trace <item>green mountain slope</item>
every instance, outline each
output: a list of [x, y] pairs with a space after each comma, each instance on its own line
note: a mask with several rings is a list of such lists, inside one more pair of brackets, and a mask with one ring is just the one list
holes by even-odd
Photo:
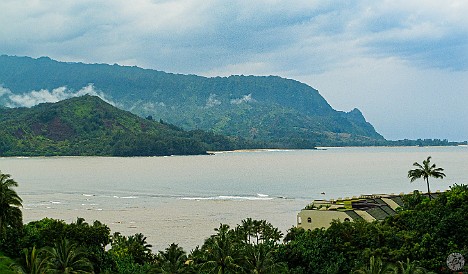
[[12, 105], [10, 95], [25, 95], [34, 90], [51, 90], [65, 86], [72, 92], [76, 92], [90, 84], [106, 98], [122, 108], [144, 117], [150, 115], [186, 129], [200, 129], [222, 134], [269, 142], [278, 147], [302, 147], [340, 145], [370, 145], [382, 143], [384, 139], [364, 118], [360, 111], [356, 109], [348, 113], [334, 110], [315, 89], [298, 81], [272, 76], [237, 76], [208, 78], [192, 75], [172, 74], [153, 70], [115, 65], [71, 63], [58, 62], [45, 57], [37, 59], [22, 57], [0, 56], [0, 83], [7, 92], [0, 93], [0, 103]]
[[114, 107], [95, 96], [85, 96], [73, 98], [55, 103], [43, 103], [31, 108], [0, 109], [0, 156], [77, 155], [141, 156], [191, 154], [205, 154], [207, 150], [222, 150], [238, 148], [239, 141], [199, 130], [187, 132], [173, 126], [141, 118], [129, 112]]

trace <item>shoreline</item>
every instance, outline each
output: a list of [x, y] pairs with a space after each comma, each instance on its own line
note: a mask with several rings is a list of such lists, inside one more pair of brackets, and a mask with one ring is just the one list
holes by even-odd
[[24, 156], [26, 155], [8, 156], [0, 156], [0, 159], [25, 159], [36, 158], [41, 159], [64, 158], [80, 158], [85, 157], [108, 158], [157, 158], [180, 157], [207, 156], [228, 153], [237, 153], [260, 152], [281, 152], [304, 151], [326, 150], [330, 149], [363, 148], [438, 148], [459, 147], [463, 148], [468, 147], [468, 144], [461, 144], [467, 141], [463, 141], [453, 145], [429, 145], [425, 146], [411, 145], [406, 146], [402, 145], [377, 145], [355, 146], [319, 146], [312, 148], [277, 148], [245, 149], [231, 150], [211, 151], [211, 150], [201, 154], [188, 154], [164, 155], [142, 156], [123, 156], [101, 155], [53, 155], [49, 156], [45, 155], [32, 155]]

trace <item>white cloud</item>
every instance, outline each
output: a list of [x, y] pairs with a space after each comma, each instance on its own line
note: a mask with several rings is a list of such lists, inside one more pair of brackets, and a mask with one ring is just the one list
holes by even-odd
[[[467, 56], [462, 54], [467, 48], [468, 2], [464, 1], [360, 1], [350, 2], [296, 1], [292, 4], [286, 1], [263, 0], [253, 2], [249, 1], [184, 0], [164, 1], [136, 0], [95, 1], [85, 0], [57, 2], [42, 0], [17, 1], [8, 0], [0, 2], [0, 8], [3, 12], [0, 18], [0, 37], [2, 41], [0, 52], [37, 57], [46, 55], [58, 60], [113, 63], [144, 66], [172, 72], [197, 73], [216, 71], [224, 67], [235, 67], [244, 64], [266, 63], [259, 74], [305, 70], [314, 73], [334, 68], [358, 56], [373, 54], [385, 57], [398, 57], [420, 65], [451, 68], [465, 70], [468, 66], [452, 58], [444, 59], [443, 54], [454, 50], [453, 43], [457, 43], [456, 52], [466, 60]], [[437, 54], [432, 52], [428, 48], [437, 48]]]
[[245, 95], [241, 98], [235, 99], [233, 99], [229, 102], [232, 104], [238, 104], [236, 105], [244, 103], [255, 102], [256, 100], [252, 98], [252, 94], [247, 94], [249, 95]]
[[[398, 129], [398, 125], [390, 125], [389, 117], [401, 116], [401, 121], [411, 121], [409, 117], [420, 116], [419, 106], [396, 111], [396, 107], [377, 109], [373, 106], [398, 106], [405, 96], [440, 98], [442, 94], [452, 91], [468, 91], [468, 84], [459, 75], [468, 71], [468, 1], [458, 0], [441, 1], [437, 0], [329, 1], [308, 0], [290, 1], [268, 0], [249, 1], [183, 0], [131, 0], [85, 0], [67, 1], [27, 0], [23, 1], [3, 0], [0, 4], [1, 15], [0, 20], [0, 54], [35, 56], [45, 56], [64, 61], [134, 65], [172, 72], [212, 76], [236, 74], [275, 75], [301, 80], [320, 90], [335, 108], [360, 108], [368, 119], [384, 132], [384, 136], [400, 136], [408, 132], [407, 127]], [[447, 109], [452, 111], [432, 113], [441, 117], [466, 117], [457, 100], [447, 100]], [[438, 84], [428, 85], [440, 76], [451, 90], [443, 89]], [[466, 129], [467, 117], [451, 123]], [[50, 95], [40, 92], [30, 99], [32, 104], [38, 96], [45, 100]], [[218, 99], [212, 98], [205, 106], [216, 106]], [[457, 96], [465, 101], [466, 96], [459, 92]], [[442, 135], [447, 131], [440, 128], [437, 134]], [[399, 91], [400, 97], [394, 99], [395, 90]], [[452, 110], [459, 110], [457, 116]]]
[[8, 89], [1, 86], [0, 87], [0, 97], [4, 95], [11, 94], [11, 91]]
[[215, 94], [210, 94], [210, 95], [206, 102], [205, 107], [206, 108], [210, 108], [216, 106], [221, 105], [222, 102], [216, 98], [218, 96]]
[[14, 94], [10, 92], [5, 94], [8, 94], [8, 100], [6, 104], [9, 107], [31, 107], [41, 103], [53, 103], [70, 98], [82, 96], [87, 94], [97, 96], [109, 103], [115, 105], [113, 102], [106, 98], [106, 96], [101, 92], [96, 90], [92, 84], [88, 84], [88, 85], [79, 90], [75, 92], [66, 88], [67, 87], [61, 87], [54, 89], [51, 91], [43, 89], [38, 91], [32, 91], [20, 94]]
[[65, 87], [61, 87], [55, 89], [50, 92], [47, 90], [32, 91], [28, 93], [22, 94], [13, 94], [9, 96], [11, 103], [8, 104], [11, 106], [30, 107], [40, 103], [49, 102], [57, 102], [61, 100], [68, 98], [65, 93], [66, 89]]
[[[155, 102], [157, 103], [149, 102], [144, 102], [146, 103], [142, 103], [141, 108], [144, 110], [148, 112], [153, 111], [153, 112], [158, 108], [164, 107], [166, 106], [164, 102]], [[137, 104], [132, 106], [132, 109], [136, 108], [138, 106]]]

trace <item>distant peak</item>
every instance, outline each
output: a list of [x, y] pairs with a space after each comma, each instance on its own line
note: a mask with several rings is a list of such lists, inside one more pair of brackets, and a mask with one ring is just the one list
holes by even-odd
[[362, 112], [357, 108], [355, 108], [349, 112], [348, 113], [348, 114], [361, 115], [362, 115]]
[[366, 122], [365, 118], [361, 111], [357, 108], [354, 108], [354, 109], [346, 113], [346, 116], [347, 118], [355, 121]]

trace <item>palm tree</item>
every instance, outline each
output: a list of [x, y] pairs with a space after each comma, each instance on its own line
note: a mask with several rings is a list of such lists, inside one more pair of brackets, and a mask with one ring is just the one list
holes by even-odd
[[260, 239], [261, 239], [263, 243], [272, 242], [277, 242], [283, 237], [283, 233], [277, 228], [275, 227], [270, 223], [264, 220], [263, 219], [260, 223]]
[[369, 261], [369, 265], [361, 268], [353, 272], [353, 273], [358, 274], [391, 274], [392, 272], [392, 267], [389, 265], [383, 262], [380, 258], [376, 258], [372, 256]]
[[18, 195], [12, 188], [18, 186], [18, 183], [12, 179], [11, 179], [9, 174], [4, 174], [0, 172], [0, 240], [5, 234], [7, 228], [12, 227], [20, 227], [22, 224], [22, 213], [20, 209], [22, 206], [22, 199]]
[[238, 234], [239, 239], [247, 244], [252, 244], [257, 245], [261, 243], [273, 242], [277, 242], [281, 239], [283, 235], [281, 231], [276, 228], [270, 223], [265, 220], [253, 220], [250, 218], [248, 218], [242, 221], [241, 225], [238, 225], [234, 233]]
[[399, 261], [397, 263], [394, 267], [393, 273], [396, 274], [427, 274], [432, 273], [421, 267], [417, 266], [417, 262], [410, 262], [410, 261], [408, 257], [406, 263]]
[[30, 252], [27, 248], [23, 249], [24, 258], [19, 262], [13, 265], [12, 267], [17, 273], [32, 274], [42, 274], [47, 272], [48, 268], [48, 258], [44, 254], [44, 250], [42, 249], [37, 250], [35, 245]]
[[83, 251], [74, 244], [71, 244], [67, 239], [57, 242], [54, 247], [44, 248], [47, 254], [49, 259], [48, 270], [50, 270], [46, 273], [63, 273], [67, 274], [78, 273], [93, 273], [93, 267], [91, 263], [85, 256], [85, 252]]
[[275, 260], [274, 253], [277, 248], [277, 245], [273, 243], [261, 243], [257, 245], [246, 245], [244, 253], [244, 260], [245, 262], [244, 267], [246, 272], [251, 273], [259, 274], [266, 273], [287, 273], [287, 265], [282, 262], [278, 262]]
[[242, 237], [246, 238], [244, 239], [243, 240], [250, 244], [252, 236], [254, 236], [254, 223], [252, 219], [253, 218], [248, 218], [241, 221], [241, 225], [237, 229], [239, 234], [243, 234]]
[[170, 274], [183, 273], [187, 273], [186, 261], [187, 263], [187, 257], [185, 252], [181, 246], [180, 248], [177, 244], [173, 243], [164, 251], [160, 251], [158, 257], [157, 261], [156, 266], [153, 270], [154, 273], [165, 273]]
[[429, 184], [429, 177], [439, 178], [444, 179], [442, 178], [446, 176], [443, 172], [444, 168], [437, 168], [435, 164], [431, 165], [430, 161], [432, 156], [428, 156], [426, 160], [424, 160], [422, 165], [416, 162], [412, 165], [418, 168], [408, 171], [408, 179], [409, 177], [411, 182], [415, 181], [417, 179], [422, 178], [426, 181], [427, 185], [428, 193], [430, 200], [431, 198], [431, 194]]
[[132, 255], [136, 263], [143, 265], [147, 262], [151, 262], [154, 258], [153, 254], [151, 249], [152, 245], [147, 243], [146, 239], [148, 238], [141, 233], [137, 233], [128, 237], [128, 248]]
[[218, 232], [218, 233], [207, 239], [202, 247], [204, 256], [203, 260], [202, 269], [207, 271], [209, 273], [217, 273], [221, 274], [230, 273], [238, 273], [241, 269], [236, 260], [236, 256], [234, 247], [232, 231], [229, 230], [229, 225], [225, 224], [221, 224], [219, 228], [214, 230]]
[[151, 249], [152, 245], [148, 244], [146, 241], [147, 238], [141, 233], [139, 233], [127, 237], [122, 235], [118, 232], [115, 232], [112, 237], [111, 246], [113, 247], [108, 251], [115, 256], [122, 258], [124, 257], [131, 258], [131, 260], [137, 264], [142, 265], [148, 262], [153, 262], [154, 256]]
[[16, 269], [16, 265], [14, 260], [10, 258], [5, 256], [0, 252], [0, 273], [5, 274], [15, 274], [22, 273]]

